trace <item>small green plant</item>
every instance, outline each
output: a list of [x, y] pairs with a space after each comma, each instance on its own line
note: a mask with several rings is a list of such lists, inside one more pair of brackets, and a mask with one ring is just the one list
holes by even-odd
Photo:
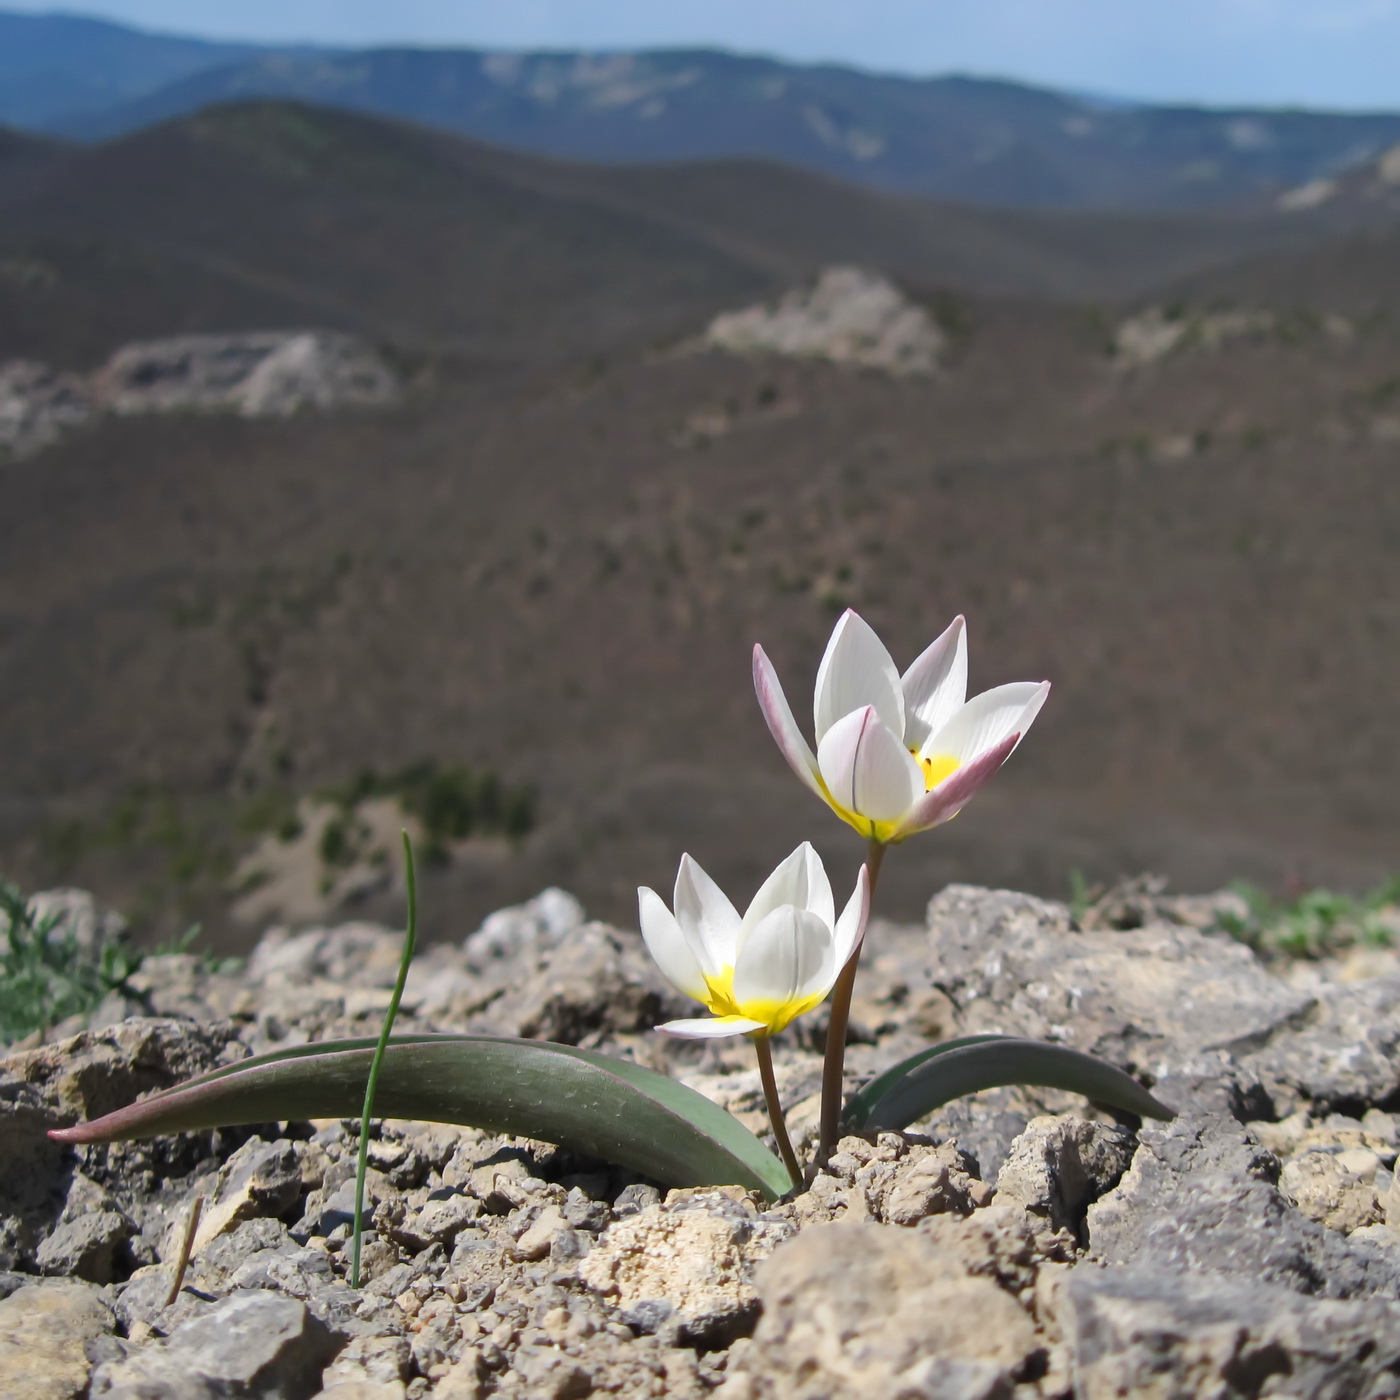
[[1394, 909], [1400, 902], [1400, 877], [1393, 877], [1366, 894], [1356, 896], [1325, 889], [1312, 889], [1292, 899], [1277, 900], [1257, 887], [1241, 881], [1230, 887], [1245, 905], [1243, 913], [1228, 908], [1217, 911], [1216, 926], [1265, 956], [1317, 959], [1336, 955], [1356, 946], [1390, 946], [1400, 926], [1400, 917]]
[[144, 955], [115, 939], [105, 938], [96, 947], [84, 948], [71, 928], [65, 926], [56, 913], [39, 915], [16, 887], [0, 879], [0, 933], [4, 940], [0, 953], [0, 1041], [12, 1041], [45, 1029], [71, 1016], [90, 1014], [111, 991], [124, 989], [130, 978], [139, 970]]
[[[135, 996], [131, 983], [150, 957], [188, 953], [201, 934], [202, 926], [196, 922], [175, 938], [145, 949], [134, 948], [120, 938], [104, 935], [95, 945], [85, 946], [58, 913], [39, 914], [18, 888], [0, 878], [0, 1043], [11, 1042], [50, 1028], [69, 1017], [90, 1015], [113, 991]], [[206, 972], [231, 972], [239, 960], [202, 956]]]
[[416, 874], [412, 844], [408, 832], [402, 832], [407, 898], [407, 918], [405, 938], [395, 983], [369, 1070], [361, 1118], [355, 1192], [355, 1212], [353, 1224], [352, 1287], [361, 1286], [361, 1255], [364, 1194], [368, 1163], [369, 1131], [379, 1079], [391, 1033], [406, 983], [416, 944], [417, 926]]

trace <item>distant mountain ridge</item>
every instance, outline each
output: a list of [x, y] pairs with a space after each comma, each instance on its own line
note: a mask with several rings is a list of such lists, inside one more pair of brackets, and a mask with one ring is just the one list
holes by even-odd
[[606, 53], [506, 53], [467, 49], [290, 50], [200, 43], [59, 16], [0, 15], [0, 123], [87, 140], [110, 138], [226, 101], [279, 97], [403, 118], [528, 152], [598, 162], [653, 162], [740, 157], [774, 160], [893, 192], [1008, 207], [1167, 210], [1261, 207], [1287, 192], [1377, 158], [1400, 141], [1400, 113], [1355, 114], [1159, 107], [1106, 103], [1009, 82], [964, 77], [906, 78], [829, 65], [805, 66], [705, 49]]

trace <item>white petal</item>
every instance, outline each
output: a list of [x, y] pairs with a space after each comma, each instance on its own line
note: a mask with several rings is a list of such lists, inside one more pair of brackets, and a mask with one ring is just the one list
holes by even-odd
[[862, 941], [869, 914], [870, 900], [869, 868], [863, 864], [858, 875], [856, 887], [834, 928], [834, 958], [837, 975], [843, 969]]
[[783, 1006], [829, 988], [836, 979], [832, 934], [829, 926], [809, 912], [786, 905], [769, 913], [745, 938], [735, 970], [733, 988], [734, 1002], [741, 1010], [753, 1002], [765, 1002]]
[[1013, 733], [970, 763], [958, 769], [928, 792], [912, 806], [893, 834], [892, 840], [900, 841], [919, 831], [928, 829], [952, 818], [998, 770], [1019, 742], [1019, 734]]
[[917, 750], [931, 734], [938, 731], [965, 702], [968, 666], [965, 620], [959, 615], [939, 638], [933, 642], [907, 670], [901, 682], [905, 705], [904, 741], [907, 747]]
[[788, 904], [811, 911], [829, 927], [834, 922], [835, 908], [829, 880], [819, 856], [808, 842], [803, 842], [765, 881], [750, 904], [743, 918], [743, 928], [746, 932], [752, 929], [776, 908]]
[[846, 809], [878, 822], [901, 818], [924, 788], [922, 769], [898, 738], [879, 720], [874, 709], [869, 707], [840, 719], [824, 736], [818, 749], [818, 764], [834, 799]]
[[766, 1023], [738, 1016], [683, 1019], [661, 1024], [655, 1029], [688, 1038], [716, 1038], [745, 1034], [752, 1031], [766, 1029]]
[[813, 791], [821, 795], [815, 758], [806, 740], [799, 730], [774, 668], [761, 647], [754, 645], [753, 672], [755, 691], [770, 732], [793, 770]]
[[723, 892], [698, 864], [687, 854], [682, 856], [676, 882], [673, 903], [676, 920], [687, 941], [696, 953], [706, 974], [713, 976], [734, 965], [741, 923], [739, 915]]
[[708, 990], [700, 961], [685, 937], [677, 921], [657, 894], [649, 888], [641, 886], [638, 891], [641, 932], [649, 952], [666, 978], [681, 992], [697, 1000], [704, 1001]]
[[848, 609], [837, 623], [821, 662], [816, 682], [814, 704], [815, 734], [819, 745], [831, 726], [852, 712], [873, 705], [882, 722], [898, 737], [904, 734], [904, 702], [898, 672], [886, 648], [875, 633], [855, 612]]
[[1004, 685], [982, 693], [967, 702], [941, 729], [930, 736], [921, 750], [926, 755], [951, 755], [966, 765], [995, 747], [1013, 733], [1024, 735], [1049, 693], [1050, 683], [1021, 682]]

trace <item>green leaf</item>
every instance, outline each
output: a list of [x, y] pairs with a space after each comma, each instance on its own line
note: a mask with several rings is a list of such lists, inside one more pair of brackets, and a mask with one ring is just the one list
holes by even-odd
[[[740, 1185], [776, 1199], [790, 1189], [787, 1170], [747, 1128], [705, 1096], [653, 1071], [591, 1051], [544, 1042], [480, 1036], [399, 1035], [392, 1038], [383, 1059], [377, 1102], [383, 1116], [454, 1123], [548, 1141], [636, 1170], [668, 1186]], [[210, 1073], [90, 1122], [50, 1133], [61, 1142], [88, 1143], [147, 1137], [161, 1133], [276, 1121], [359, 1116], [376, 1038], [313, 1044], [259, 1056]]]
[[1126, 1073], [1096, 1058], [1064, 1046], [1027, 1039], [983, 1035], [946, 1042], [908, 1058], [866, 1085], [846, 1104], [846, 1121], [860, 1131], [900, 1130], [954, 1099], [983, 1089], [1013, 1085], [1035, 1085], [1079, 1093], [1093, 1101], [1149, 1118], [1170, 1119], [1175, 1115]]

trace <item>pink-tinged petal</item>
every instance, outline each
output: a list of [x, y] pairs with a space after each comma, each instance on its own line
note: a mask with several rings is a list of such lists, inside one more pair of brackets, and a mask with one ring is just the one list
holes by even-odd
[[811, 749], [797, 725], [774, 668], [761, 647], [755, 644], [753, 666], [755, 691], [770, 732], [793, 771], [818, 795], [822, 795], [816, 761]]
[[687, 1038], [717, 1038], [733, 1036], [766, 1029], [766, 1023], [739, 1016], [683, 1019], [661, 1024], [655, 1029]]
[[717, 976], [727, 967], [732, 967], [737, 953], [741, 921], [731, 902], [702, 868], [687, 854], [682, 856], [675, 885], [673, 905], [677, 923], [708, 976]]
[[775, 909], [787, 904], [808, 910], [830, 927], [836, 914], [829, 880], [819, 856], [808, 842], [804, 842], [780, 864], [759, 889], [743, 917], [744, 932], [751, 930]]
[[970, 700], [939, 730], [930, 736], [923, 747], [922, 756], [949, 755], [966, 765], [996, 747], [1011, 733], [1024, 735], [1042, 706], [1050, 689], [1050, 682], [1020, 682], [1004, 685], [982, 693]]
[[847, 610], [838, 621], [820, 664], [816, 682], [814, 701], [815, 736], [819, 745], [831, 727], [848, 714], [872, 705], [884, 725], [897, 736], [903, 736], [905, 723], [904, 702], [898, 671], [889, 653], [871, 627], [852, 610]]
[[869, 867], [863, 864], [858, 875], [856, 886], [834, 929], [834, 955], [837, 974], [842, 970], [861, 944], [868, 919], [870, 907]]
[[774, 910], [746, 936], [734, 973], [733, 990], [734, 1004], [741, 1010], [777, 1013], [815, 994], [825, 994], [835, 980], [831, 927], [812, 914], [789, 905]]
[[824, 736], [818, 750], [818, 765], [834, 800], [848, 811], [878, 822], [901, 819], [924, 788], [922, 769], [902, 743], [879, 719], [873, 707], [867, 707], [838, 720]]
[[937, 825], [952, 818], [995, 773], [1015, 748], [1020, 738], [1020, 734], [1012, 734], [972, 763], [957, 770], [915, 804], [898, 826], [891, 839], [898, 842], [915, 833]]
[[648, 950], [664, 976], [682, 993], [702, 1002], [706, 1000], [708, 990], [701, 962], [685, 937], [677, 921], [658, 895], [650, 888], [640, 887], [638, 891], [640, 928]]
[[960, 615], [916, 660], [905, 673], [901, 682], [905, 705], [904, 741], [907, 747], [917, 750], [955, 714], [965, 702], [968, 669], [965, 619]]

